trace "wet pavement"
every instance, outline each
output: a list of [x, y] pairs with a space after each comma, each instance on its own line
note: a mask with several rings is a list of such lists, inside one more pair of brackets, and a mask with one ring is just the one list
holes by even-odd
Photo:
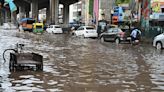
[[[1, 67], [0, 72], [1, 78], [0, 76], [1, 91], [4, 92], [164, 92], [164, 59], [164, 55], [163, 51], [158, 51], [150, 44], [141, 44], [136, 46], [132, 46], [129, 44], [121, 44], [117, 45], [114, 43], [108, 42], [102, 43], [96, 39], [85, 39], [72, 36], [68, 34], [50, 34], [46, 33], [42, 35], [38, 34], [27, 33], [19, 32], [8, 30], [1, 30], [0, 33], [0, 53]], [[23, 71], [9, 72], [8, 65], [9, 67], [9, 61], [3, 65], [3, 61], [2, 54], [5, 49], [10, 48], [14, 48], [16, 43], [24, 43], [25, 47], [24, 51], [33, 52], [43, 55], [44, 61], [43, 66], [43, 71], [35, 71], [27, 70]], [[9, 60], [9, 52], [4, 56]]]

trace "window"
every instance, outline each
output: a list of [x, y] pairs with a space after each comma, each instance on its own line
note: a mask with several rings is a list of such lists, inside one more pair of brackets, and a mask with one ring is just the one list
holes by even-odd
[[86, 27], [87, 30], [93, 30], [95, 28], [91, 27]]
[[36, 29], [42, 29], [42, 26], [38, 26], [40, 25], [36, 26]]
[[114, 13], [118, 13], [120, 11], [118, 10], [114, 10]]
[[161, 12], [164, 13], [164, 8], [163, 9], [162, 7]]
[[118, 29], [113, 29], [113, 32], [118, 32]]
[[117, 29], [118, 32], [124, 32], [120, 29]]
[[55, 26], [55, 28], [60, 28], [60, 26]]
[[112, 27], [111, 29], [108, 29], [108, 32], [113, 32], [113, 31]]
[[82, 27], [78, 28], [77, 32], [79, 30], [80, 31], [81, 30], [85, 30], [83, 29], [85, 28]]

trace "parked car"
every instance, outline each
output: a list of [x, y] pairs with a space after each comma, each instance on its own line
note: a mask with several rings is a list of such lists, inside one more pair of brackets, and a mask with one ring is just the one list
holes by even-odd
[[45, 30], [49, 33], [63, 33], [63, 31], [61, 27], [59, 26], [61, 25], [51, 25]]
[[157, 49], [161, 49], [164, 48], [164, 33], [163, 33], [159, 35], [158, 34], [155, 38], [154, 36], [153, 45], [153, 46], [157, 48]]
[[83, 36], [84, 38], [89, 37], [97, 37], [98, 36], [97, 31], [93, 26], [82, 26], [80, 27], [76, 30], [75, 30], [73, 34], [77, 36]]
[[130, 32], [129, 31], [131, 30], [126, 29], [114, 28], [110, 28], [105, 32], [101, 33], [100, 38], [101, 42], [108, 41], [115, 41], [115, 43], [120, 44], [118, 43], [125, 41], [123, 42], [127, 41], [130, 42], [131, 41]]

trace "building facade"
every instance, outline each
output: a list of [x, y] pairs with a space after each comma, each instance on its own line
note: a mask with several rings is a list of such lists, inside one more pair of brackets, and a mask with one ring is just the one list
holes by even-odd
[[[94, 0], [93, 6], [93, 10], [94, 14], [93, 14], [94, 16], [95, 12], [98, 12], [97, 18], [98, 16], [97, 21], [103, 19], [101, 18], [106, 18], [104, 19], [110, 22], [111, 20], [111, 15], [113, 8], [115, 5], [115, 0]], [[97, 6], [97, 2], [98, 3], [98, 10], [94, 8], [97, 8], [97, 7], [94, 6]], [[103, 13], [103, 17], [102, 15]]]
[[[114, 2], [116, 1], [114, 0], [80, 0], [79, 2], [74, 4], [70, 6], [70, 20], [69, 20], [70, 22], [74, 20], [76, 20], [86, 24], [86, 25], [90, 25], [95, 24], [95, 20], [96, 22], [101, 19], [102, 19], [101, 14], [105, 14], [105, 18], [107, 21], [111, 21], [111, 11], [113, 8], [113, 6], [115, 6]], [[94, 9], [97, 8], [99, 9]], [[96, 4], [96, 8], [95, 6]], [[91, 13], [92, 12], [94, 13]]]
[[115, 5], [115, 0], [99, 0], [99, 12], [100, 18], [98, 19], [102, 19], [101, 16], [101, 14], [105, 14], [105, 19], [109, 21], [111, 20], [111, 12], [113, 11], [111, 11]]
[[152, 0], [151, 3], [151, 5], [153, 12], [162, 13], [164, 13], [164, 0]]
[[77, 21], [81, 21], [81, 18], [82, 14], [81, 16], [82, 10], [82, 1], [80, 1], [74, 4], [70, 5], [70, 6], [69, 10], [70, 8], [69, 12], [70, 10], [70, 14], [69, 17], [70, 15], [69, 22]]

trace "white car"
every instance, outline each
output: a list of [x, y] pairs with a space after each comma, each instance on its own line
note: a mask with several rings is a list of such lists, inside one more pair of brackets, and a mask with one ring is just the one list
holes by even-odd
[[74, 31], [74, 35], [79, 36], [83, 36], [84, 38], [87, 37], [98, 37], [97, 30], [92, 26], [82, 26], [80, 27], [76, 30]]
[[45, 30], [49, 33], [63, 33], [63, 31], [61, 27], [59, 26], [61, 25], [51, 25]]
[[155, 38], [154, 36], [153, 45], [153, 46], [157, 48], [157, 49], [161, 49], [164, 48], [164, 33], [163, 33], [159, 35], [158, 34]]

